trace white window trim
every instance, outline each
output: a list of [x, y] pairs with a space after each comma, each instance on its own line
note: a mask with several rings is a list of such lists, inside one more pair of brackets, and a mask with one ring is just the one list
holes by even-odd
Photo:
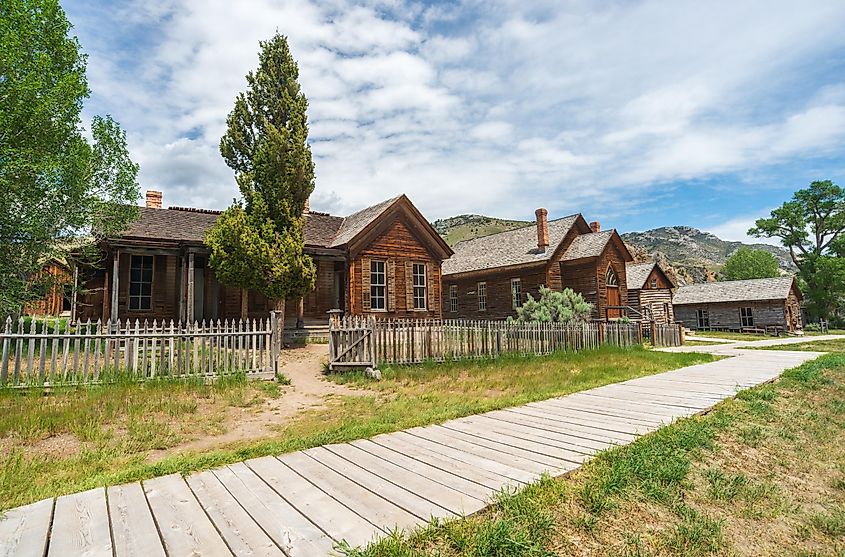
[[[478, 312], [487, 312], [487, 282], [480, 282], [476, 284], [477, 292]], [[482, 297], [482, 289], [483, 291], [483, 299]], [[482, 305], [482, 300], [484, 301]]]
[[[754, 321], [753, 308], [749, 306], [744, 307], [740, 307], [740, 321], [742, 327], [754, 327]], [[747, 309], [747, 315], [745, 312]]]
[[458, 313], [458, 285], [450, 285], [449, 291], [449, 295], [450, 313]]
[[521, 278], [511, 278], [511, 286], [512, 308], [514, 310], [521, 307], [522, 303]]
[[[696, 321], [698, 327], [710, 327], [710, 321], [709, 310], [705, 308], [697, 308], [696, 311]], [[703, 324], [704, 319], [706, 318], [707, 323]]]
[[[370, 311], [375, 312], [387, 312], [387, 299], [388, 295], [387, 290], [387, 264], [386, 260], [372, 259], [374, 260], [370, 260]], [[372, 283], [373, 271], [373, 264], [381, 264], [382, 268], [381, 274], [384, 278], [384, 282], [376, 284]], [[384, 287], [382, 298], [383, 302], [383, 307], [379, 308], [374, 307], [374, 300], [378, 297], [373, 295], [373, 287]]]
[[[127, 288], [127, 310], [131, 312], [148, 312], [153, 310], [153, 288], [155, 276], [155, 254], [131, 254], [129, 265], [129, 278]], [[143, 258], [149, 256], [151, 263], [150, 269], [152, 276], [149, 282], [150, 288], [150, 295], [132, 295], [131, 292], [133, 282], [137, 282], [141, 284], [147, 284], [143, 279], [139, 281], [132, 281], [132, 273], [133, 267], [132, 263], [135, 258]], [[143, 298], [149, 298], [150, 304], [149, 308], [142, 308], [140, 303]], [[139, 299], [139, 308], [131, 308], [133, 298]], [[143, 263], [141, 269], [143, 273]]]
[[[428, 293], [427, 284], [427, 268], [425, 263], [419, 262], [413, 262], [411, 266], [412, 270], [412, 285], [413, 311], [428, 311], [427, 302]], [[416, 284], [416, 280], [419, 275], [416, 273], [417, 267], [422, 268], [422, 275], [423, 283], [420, 287]], [[417, 307], [417, 301], [418, 299], [417, 292], [418, 287], [422, 289], [422, 307]]]

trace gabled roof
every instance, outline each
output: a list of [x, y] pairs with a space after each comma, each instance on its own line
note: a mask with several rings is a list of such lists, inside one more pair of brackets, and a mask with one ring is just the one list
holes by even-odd
[[796, 283], [793, 276], [785, 276], [783, 277], [694, 284], [680, 287], [673, 300], [673, 305], [685, 305], [696, 304], [753, 301], [785, 300]]
[[546, 262], [551, 258], [556, 249], [581, 215], [576, 214], [554, 220], [548, 221], [549, 235], [549, 247], [542, 251], [537, 248], [537, 228], [535, 224], [491, 235], [460, 242], [454, 246], [454, 255], [443, 263], [443, 274], [445, 275], [484, 270], [500, 267]]
[[672, 282], [656, 261], [636, 264], [630, 262], [626, 267], [626, 279], [628, 291], [641, 289], [645, 286], [647, 279], [655, 268], [666, 278], [671, 286]]
[[563, 261], [569, 261], [586, 258], [599, 257], [602, 253], [616, 231], [611, 229], [603, 232], [583, 234], [575, 238], [563, 256]]
[[219, 211], [185, 209], [179, 208], [159, 209], [140, 207], [138, 217], [121, 236], [121, 238], [158, 240], [181, 242], [202, 242], [206, 232], [216, 221], [220, 214]]
[[386, 200], [357, 212], [343, 219], [340, 227], [331, 243], [332, 247], [341, 246], [350, 242], [369, 225], [374, 221], [402, 197], [402, 195]]

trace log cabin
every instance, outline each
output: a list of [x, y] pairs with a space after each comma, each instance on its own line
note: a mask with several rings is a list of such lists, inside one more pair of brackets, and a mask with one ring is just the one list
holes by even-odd
[[803, 327], [801, 307], [802, 295], [793, 276], [784, 277], [703, 283], [683, 286], [677, 290], [673, 302], [675, 319], [688, 328], [696, 330], [731, 330], [735, 331], [760, 330], [771, 328], [790, 333], [799, 332]]
[[36, 297], [26, 302], [23, 311], [24, 315], [39, 316], [52, 316], [69, 315], [72, 308], [72, 287], [73, 278], [71, 266], [64, 258], [53, 257], [44, 262], [39, 272], [32, 277], [31, 285], [38, 291]]
[[[315, 288], [300, 299], [286, 301], [286, 327], [325, 326], [330, 309], [356, 315], [369, 314], [392, 318], [405, 317], [432, 318], [441, 316], [441, 265], [453, 252], [405, 195], [399, 195], [343, 218], [307, 209], [304, 214], [304, 250], [314, 261], [317, 273]], [[97, 268], [87, 268], [81, 273], [84, 287], [75, 318], [185, 321], [240, 318], [244, 309], [249, 318], [266, 318], [272, 307], [270, 301], [257, 292], [228, 287], [217, 280], [208, 262], [209, 251], [204, 242], [206, 231], [217, 221], [220, 211], [176, 207], [162, 208], [161, 192], [149, 191], [138, 218], [122, 235], [101, 242], [102, 264]]]
[[629, 305], [643, 320], [652, 321], [658, 324], [668, 324], [674, 322], [674, 318], [672, 302], [674, 284], [656, 261], [636, 264], [632, 263], [626, 266], [628, 298]]
[[454, 247], [454, 255], [443, 264], [444, 317], [482, 319], [502, 319], [517, 315], [517, 309], [526, 301], [529, 294], [537, 299], [541, 285], [558, 292], [570, 287], [593, 305], [592, 316], [595, 320], [617, 319], [628, 314], [626, 266], [633, 258], [616, 230], [602, 231], [599, 222], [588, 223], [580, 213], [548, 221], [545, 207], [535, 210], [536, 222], [531, 225], [458, 243]]

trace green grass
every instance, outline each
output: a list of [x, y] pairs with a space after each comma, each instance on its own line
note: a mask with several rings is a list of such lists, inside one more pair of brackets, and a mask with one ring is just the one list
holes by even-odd
[[[845, 464], [845, 423], [830, 403], [845, 395], [845, 354], [831, 354], [784, 373], [778, 382], [745, 391], [738, 398], [722, 402], [706, 415], [681, 420], [624, 446], [605, 451], [569, 476], [554, 479], [546, 477], [520, 491], [501, 493], [489, 508], [471, 517], [442, 522], [436, 521], [406, 537], [397, 535], [362, 549], [344, 549], [349, 557], [474, 557], [580, 555], [624, 556], [715, 555], [845, 555]], [[752, 449], [742, 441], [742, 430], [755, 428], [768, 442]], [[787, 430], [789, 435], [773, 435]]]
[[769, 338], [775, 338], [766, 335], [749, 333], [742, 333], [727, 331], [696, 331], [695, 334], [690, 336], [690, 338], [697, 336], [742, 341], [748, 341], [761, 340]]
[[840, 339], [835, 339], [810, 341], [801, 343], [781, 345], [765, 347], [757, 347], [757, 349], [774, 350], [812, 351], [817, 352], [845, 352], [845, 336]]
[[[546, 357], [505, 357], [492, 361], [384, 368], [381, 382], [356, 374], [331, 376], [332, 380], [359, 387], [361, 396], [336, 397], [327, 407], [304, 411], [276, 425], [276, 435], [259, 439], [248, 439], [203, 452], [182, 452], [151, 462], [147, 460], [147, 449], [173, 446], [190, 433], [221, 429], [220, 415], [228, 406], [245, 404], [260, 394], [253, 385], [238, 386], [239, 395], [217, 386], [207, 387], [218, 399], [215, 412], [193, 411], [189, 401], [200, 399], [206, 391], [185, 391], [181, 397], [170, 391], [178, 385], [105, 386], [88, 391], [82, 389], [44, 395], [4, 393], [0, 398], [1, 421], [0, 441], [11, 445], [5, 462], [0, 462], [0, 507], [9, 508], [49, 496], [169, 474], [205, 469], [264, 455], [278, 454], [325, 444], [347, 441], [552, 397], [711, 360], [711, 355], [656, 352], [640, 348], [622, 349], [606, 347], [599, 350], [556, 354]], [[73, 436], [83, 446], [72, 454], [44, 455], [31, 452], [29, 442], [61, 432]], [[179, 429], [184, 422], [192, 427], [187, 434]], [[126, 436], [128, 419], [135, 428]]]

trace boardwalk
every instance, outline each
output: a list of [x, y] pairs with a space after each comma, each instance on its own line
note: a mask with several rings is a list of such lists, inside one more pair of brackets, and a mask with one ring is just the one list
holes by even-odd
[[597, 452], [617, 444], [625, 444], [676, 419], [703, 411], [740, 390], [766, 381], [819, 354], [735, 349], [732, 358], [610, 385], [559, 398], [343, 444], [331, 445], [279, 456], [259, 458], [183, 478], [175, 475], [46, 500], [9, 511], [0, 522], [0, 555], [97, 556], [270, 555], [290, 557], [332, 555], [335, 543], [341, 540], [361, 546], [394, 528], [411, 529], [433, 517], [455, 517], [481, 510], [494, 493], [506, 486], [522, 486], [547, 472], [555, 476], [573, 470]]

